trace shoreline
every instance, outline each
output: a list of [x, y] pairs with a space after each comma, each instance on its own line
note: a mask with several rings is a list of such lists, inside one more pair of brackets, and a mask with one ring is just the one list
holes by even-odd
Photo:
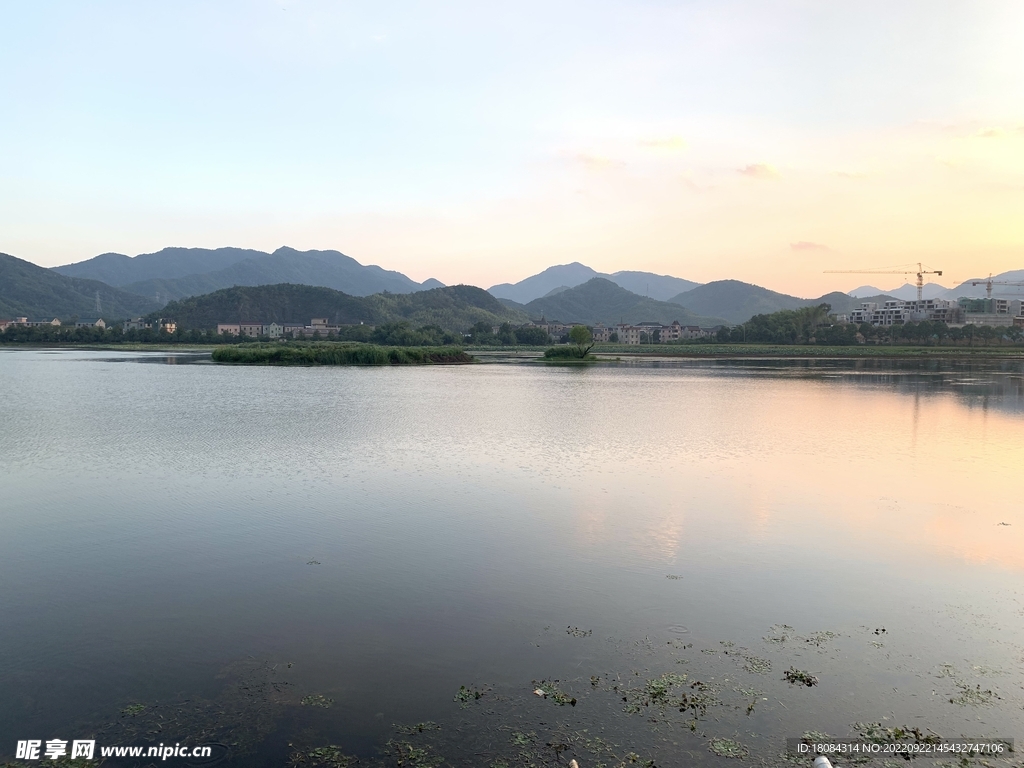
[[[596, 359], [587, 363], [603, 363], [627, 360], [658, 359], [865, 359], [961, 359], [1024, 360], [1024, 347], [1004, 347], [868, 346], [846, 347], [803, 345], [710, 344], [704, 345], [665, 345], [635, 346], [617, 345], [601, 345], [590, 352]], [[215, 349], [235, 346], [216, 344], [144, 344], [140, 343], [108, 344], [0, 343], [0, 350], [35, 349], [57, 350], [62, 349], [167, 353], [212, 353]], [[478, 362], [487, 362], [489, 358], [544, 362], [543, 351], [551, 347], [499, 347], [466, 345], [463, 350], [478, 357]], [[418, 347], [400, 348], [414, 350]]]

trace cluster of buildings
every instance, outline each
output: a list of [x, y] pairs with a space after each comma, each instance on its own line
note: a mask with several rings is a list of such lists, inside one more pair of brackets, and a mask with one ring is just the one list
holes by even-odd
[[[265, 323], [259, 322], [221, 323], [216, 326], [218, 335], [245, 337], [267, 337], [273, 339], [285, 337], [328, 336], [331, 332], [336, 333], [350, 326], [330, 325], [327, 318], [312, 318], [309, 325], [305, 325], [298, 323]], [[371, 331], [374, 326], [369, 326]]]
[[1024, 303], [1020, 300], [998, 299], [979, 299], [961, 298], [957, 302], [941, 299], [926, 299], [912, 301], [890, 300], [881, 304], [874, 302], [864, 302], [847, 315], [837, 315], [837, 321], [859, 324], [866, 323], [876, 326], [900, 325], [911, 322], [933, 321], [956, 327], [968, 324], [999, 327], [1024, 326]]
[[[47, 316], [38, 318], [22, 317], [6, 320], [0, 320], [0, 332], [4, 331], [9, 327], [15, 326], [30, 327], [39, 327], [48, 326], [59, 327], [64, 325], [58, 317]], [[173, 334], [177, 328], [175, 321], [160, 319], [152, 322], [140, 317], [123, 322], [123, 331], [149, 329], [162, 331]], [[74, 321], [73, 328], [98, 328], [104, 331], [107, 327], [107, 323], [101, 318], [81, 318]]]
[[155, 321], [148, 321], [144, 318], [140, 317], [124, 321], [123, 328], [124, 331], [135, 330], [153, 330], [162, 331], [168, 333], [174, 333], [177, 329], [177, 325], [174, 321], [161, 318]]
[[631, 345], [647, 343], [660, 343], [683, 340], [701, 339], [712, 336], [716, 333], [717, 329], [681, 325], [677, 320], [668, 325], [651, 322], [644, 322], [637, 324], [626, 324], [622, 323], [612, 326], [598, 324], [592, 327], [592, 333], [595, 341], [604, 342], [611, 341], [613, 334], [617, 339], [618, 343]]
[[[677, 320], [668, 325], [652, 322], [644, 322], [637, 324], [620, 324], [609, 326], [599, 323], [590, 327], [595, 342], [611, 342], [614, 336], [617, 343], [633, 345], [705, 338], [713, 336], [719, 328], [705, 328], [681, 325]], [[567, 334], [575, 324], [564, 324], [557, 321], [547, 321], [543, 319], [536, 322], [529, 323], [527, 327], [537, 327], [545, 330], [548, 334], [557, 339]]]
[[[57, 327], [62, 326], [60, 319], [55, 317], [42, 317], [38, 318], [20, 317], [15, 317], [17, 318], [0, 320], [0, 332], [5, 331], [9, 327], [13, 326], [32, 327], [52, 326]], [[97, 327], [101, 329], [106, 329], [106, 322], [101, 318], [84, 318], [76, 321], [73, 326], [77, 328], [86, 327]]]

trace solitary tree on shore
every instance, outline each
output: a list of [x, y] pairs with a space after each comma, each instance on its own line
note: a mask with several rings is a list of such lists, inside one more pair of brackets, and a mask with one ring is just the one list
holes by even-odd
[[586, 326], [576, 325], [570, 331], [569, 336], [572, 343], [576, 345], [577, 356], [581, 359], [585, 358], [594, 345], [592, 333]]

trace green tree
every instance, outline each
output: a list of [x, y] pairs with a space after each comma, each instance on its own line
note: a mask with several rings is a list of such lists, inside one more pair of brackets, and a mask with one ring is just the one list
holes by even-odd
[[549, 343], [551, 339], [546, 330], [536, 327], [524, 327], [515, 329], [514, 334], [517, 343], [524, 345], [542, 346]]
[[586, 326], [576, 325], [570, 331], [569, 336], [570, 340], [576, 347], [577, 356], [581, 359], [585, 358], [594, 345], [592, 333]]
[[517, 338], [509, 322], [504, 322], [499, 328], [497, 335], [498, 342], [505, 346], [514, 345], [517, 343]]

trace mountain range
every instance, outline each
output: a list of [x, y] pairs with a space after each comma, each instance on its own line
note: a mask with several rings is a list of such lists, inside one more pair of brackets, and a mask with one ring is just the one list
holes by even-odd
[[185, 297], [199, 295], [230, 287], [290, 283], [328, 287], [355, 296], [365, 296], [380, 292], [406, 293], [438, 287], [444, 284], [432, 279], [419, 284], [400, 272], [387, 270], [375, 265], [362, 265], [354, 259], [334, 250], [301, 251], [282, 246], [272, 253], [236, 248], [203, 249], [197, 248], [166, 248], [158, 252], [130, 257], [121, 254], [107, 253], [85, 261], [54, 268], [56, 272], [69, 276], [99, 280], [136, 294], [153, 297], [155, 301], [164, 303]]
[[[856, 299], [844, 293], [834, 292], [810, 300], [780, 293], [755, 285], [734, 280], [723, 280], [708, 283], [674, 296], [669, 302], [683, 306], [699, 315], [716, 315], [729, 324], [744, 323], [756, 314], [768, 314], [782, 310], [790, 310], [827, 303], [831, 306], [833, 313], [847, 313], [866, 299]], [[889, 296], [874, 296], [869, 299], [883, 301]]]
[[[955, 300], [961, 297], [984, 298], [987, 294], [986, 282], [988, 277], [975, 277], [967, 280], [952, 288], [946, 288], [937, 283], [926, 283], [923, 287], [922, 295], [924, 299], [936, 298]], [[1014, 270], [992, 276], [993, 284], [993, 296], [1004, 298], [1024, 298], [1024, 270]], [[862, 286], [849, 292], [851, 296], [865, 297], [883, 293], [902, 300], [916, 300], [916, 286], [906, 283], [897, 289], [884, 292], [870, 285]], [[1018, 285], [1009, 285], [1005, 283], [1018, 283]]]
[[[361, 263], [335, 250], [300, 251], [284, 246], [271, 253], [243, 248], [170, 248], [133, 257], [110, 252], [78, 263], [46, 269], [8, 255], [0, 256], [0, 314], [7, 316], [52, 314], [64, 319], [100, 315], [109, 320], [153, 312], [169, 302], [168, 312], [190, 306], [184, 299], [217, 294], [225, 289], [286, 284], [327, 288], [349, 297], [363, 298], [381, 295], [412, 295], [444, 287], [438, 280], [419, 283], [399, 272]], [[872, 286], [863, 286], [848, 294], [836, 292], [810, 299], [787, 295], [732, 279], [702, 284], [672, 276], [639, 271], [599, 272], [578, 262], [551, 267], [521, 281], [493, 286], [487, 294], [495, 301], [489, 309], [470, 303], [461, 319], [482, 311], [490, 314], [484, 319], [541, 318], [566, 322], [605, 323], [649, 321], [707, 325], [743, 323], [752, 316], [827, 302], [836, 313], [847, 313], [862, 301], [916, 297], [916, 289], [909, 284], [887, 294]], [[984, 280], [975, 278], [949, 290], [938, 284], [926, 285], [925, 297], [985, 296]], [[1024, 296], [1024, 269], [993, 276], [996, 296]], [[468, 294], [455, 293], [445, 311], [462, 313], [457, 306]], [[288, 320], [301, 320], [309, 312], [304, 310]], [[999, 285], [1016, 281], [1022, 286]], [[379, 316], [392, 317], [391, 309]]]

